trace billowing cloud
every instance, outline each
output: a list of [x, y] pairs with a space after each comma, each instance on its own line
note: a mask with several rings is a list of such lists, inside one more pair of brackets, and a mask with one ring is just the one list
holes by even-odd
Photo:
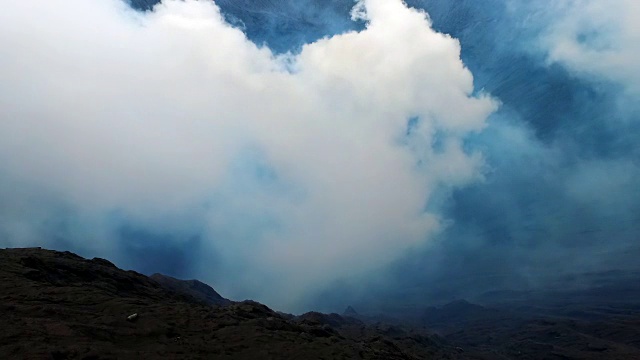
[[303, 294], [346, 274], [361, 274], [392, 261], [406, 250], [424, 242], [441, 229], [444, 220], [435, 209], [426, 210], [436, 190], [454, 189], [482, 178], [483, 156], [463, 146], [465, 138], [484, 129], [487, 116], [496, 109], [496, 101], [474, 91], [472, 75], [460, 59], [460, 42], [432, 29], [427, 15], [398, 1], [366, 0], [357, 3], [353, 16], [366, 21], [366, 29], [331, 36], [303, 46], [299, 53], [275, 55], [269, 48], [257, 46], [238, 28], [229, 25], [214, 2], [166, 0], [148, 13], [135, 12], [119, 0], [37, 2], [8, 0], [0, 16], [0, 111], [0, 186], [3, 244], [48, 244], [53, 239], [88, 252], [123, 256], [118, 238], [142, 238], [154, 241], [196, 241], [201, 252], [188, 256], [193, 275], [212, 282], [224, 295], [241, 297], [252, 296], [275, 306], [292, 309]]
[[550, 61], [559, 62], [564, 64], [573, 71], [595, 75], [617, 82], [627, 83], [636, 94], [640, 89], [640, 74], [637, 70], [637, 65], [640, 61], [640, 27], [637, 22], [640, 17], [640, 4], [632, 0], [623, 0], [612, 2], [608, 2], [596, 0], [575, 0], [552, 5], [555, 11], [551, 12], [549, 17], [550, 25], [545, 31], [542, 38], [542, 45], [548, 48]]
[[460, 40], [462, 60], [474, 74], [476, 88], [485, 90], [501, 103], [500, 109], [491, 115], [484, 130], [469, 137], [465, 143], [467, 147], [482, 150], [487, 168], [484, 181], [469, 184], [440, 198], [444, 217], [452, 222], [431, 241], [409, 252], [384, 271], [352, 281], [338, 282], [318, 295], [316, 304], [327, 309], [339, 309], [349, 304], [374, 311], [411, 305], [436, 304], [461, 298], [480, 301], [493, 291], [563, 289], [587, 284], [591, 274], [609, 271], [637, 271], [640, 252], [637, 235], [640, 218], [640, 150], [636, 143], [640, 133], [637, 98], [638, 81], [637, 54], [638, 4], [632, 1], [552, 1], [526, 2], [505, 0], [473, 1], [414, 0], [409, 3], [427, 10], [435, 28]]

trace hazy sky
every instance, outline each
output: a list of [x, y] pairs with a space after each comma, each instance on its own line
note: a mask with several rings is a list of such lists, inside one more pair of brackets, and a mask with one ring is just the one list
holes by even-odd
[[634, 267], [639, 250], [637, 233], [640, 217], [639, 108], [640, 6], [634, 1], [540, 1], [531, 6], [519, 1], [411, 1], [406, 4], [398, 0], [257, 2], [165, 1], [148, 11], [150, 2], [136, 1], [137, 11], [121, 0], [64, 0], [53, 2], [6, 0], [0, 21], [0, 121], [0, 246], [43, 246], [109, 258], [122, 267], [204, 280], [231, 299], [253, 298], [278, 309], [291, 311], [337, 307], [379, 296], [409, 300], [465, 297], [499, 288], [531, 288], [551, 281], [554, 275]]

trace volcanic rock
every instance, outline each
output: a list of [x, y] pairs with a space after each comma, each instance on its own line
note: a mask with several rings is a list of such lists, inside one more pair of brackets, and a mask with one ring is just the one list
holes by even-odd
[[133, 271], [121, 270], [105, 259], [88, 260], [72, 253], [32, 248], [0, 250], [0, 314], [2, 321], [0, 328], [0, 359], [138, 359], [151, 358], [174, 359], [397, 359], [465, 359], [451, 346], [424, 341], [419, 337], [390, 338], [359, 322], [348, 321], [336, 314], [310, 313], [306, 316], [296, 317], [276, 312], [255, 301], [232, 302], [224, 298], [207, 285], [195, 280], [184, 281], [157, 274], [151, 278]]

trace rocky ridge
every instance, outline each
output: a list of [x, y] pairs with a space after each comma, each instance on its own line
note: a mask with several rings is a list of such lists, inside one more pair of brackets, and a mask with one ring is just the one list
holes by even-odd
[[266, 306], [253, 301], [234, 302], [224, 298], [207, 285], [195, 280], [184, 281], [158, 274], [148, 277], [133, 271], [121, 270], [104, 258], [85, 259], [72, 253], [46, 250], [38, 248], [0, 249], [0, 312], [3, 322], [0, 332], [0, 359], [138, 359], [142, 358], [189, 359], [211, 358], [224, 359], [465, 359], [464, 353], [428, 332], [368, 325], [357, 319], [336, 314], [307, 313], [300, 316], [292, 316], [276, 312]]

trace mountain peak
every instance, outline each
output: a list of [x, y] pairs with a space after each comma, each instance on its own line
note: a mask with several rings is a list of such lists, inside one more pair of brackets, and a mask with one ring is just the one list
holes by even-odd
[[216, 305], [225, 306], [231, 304], [231, 301], [223, 297], [210, 286], [204, 283], [194, 279], [192, 280], [182, 280], [158, 273], [155, 273], [149, 277], [154, 280], [164, 287], [180, 294], [191, 296], [210, 305]]
[[357, 316], [359, 315], [355, 309], [350, 305], [344, 310], [343, 315], [348, 316]]

